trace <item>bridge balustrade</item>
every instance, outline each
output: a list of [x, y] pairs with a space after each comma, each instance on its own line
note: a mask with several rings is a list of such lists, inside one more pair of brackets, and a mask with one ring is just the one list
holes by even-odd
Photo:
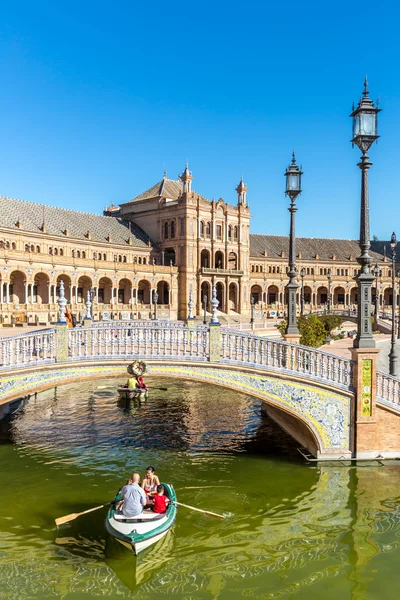
[[27, 333], [0, 339], [0, 369], [7, 370], [24, 366], [31, 366], [55, 362], [55, 329], [47, 329], [47, 330], [31, 333]]
[[347, 389], [351, 389], [353, 385], [352, 374], [352, 361], [316, 349], [287, 342], [239, 332], [222, 330], [221, 361], [228, 363], [247, 364], [251, 366], [267, 367], [273, 370], [290, 372], [326, 382]]
[[399, 379], [381, 371], [377, 371], [377, 400], [394, 408], [398, 410], [400, 409], [400, 379]]
[[170, 356], [175, 359], [203, 361], [208, 360], [209, 332], [207, 328], [194, 328], [166, 327], [141, 324], [133, 327], [109, 324], [103, 327], [87, 327], [68, 331], [69, 339], [69, 355], [68, 360], [114, 358], [163, 358], [167, 360]]

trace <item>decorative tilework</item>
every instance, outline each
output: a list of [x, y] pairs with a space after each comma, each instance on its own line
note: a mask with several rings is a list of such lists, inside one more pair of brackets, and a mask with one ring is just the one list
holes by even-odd
[[209, 358], [210, 362], [220, 362], [220, 324], [214, 324], [210, 323], [209, 328]]
[[361, 396], [362, 416], [367, 417], [371, 417], [372, 397], [372, 359], [362, 359], [362, 394]]
[[[264, 375], [243, 372], [225, 367], [206, 367], [187, 364], [183, 365], [164, 365], [155, 363], [149, 364], [149, 375], [158, 375], [176, 377], [183, 379], [194, 379], [231, 388], [259, 398], [292, 414], [307, 424], [314, 435], [320, 451], [348, 451], [350, 442], [350, 397], [308, 385], [297, 383]], [[22, 373], [0, 378], [0, 399], [9, 396], [24, 395], [42, 387], [49, 387], [62, 384], [80, 378], [88, 378], [96, 376], [125, 375], [126, 365], [95, 366], [88, 364], [77, 367], [48, 369], [27, 374]]]

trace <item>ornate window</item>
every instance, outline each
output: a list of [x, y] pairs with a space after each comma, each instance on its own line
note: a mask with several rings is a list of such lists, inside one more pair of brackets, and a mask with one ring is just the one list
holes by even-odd
[[165, 222], [164, 225], [164, 238], [167, 239], [168, 239], [169, 235], [169, 227], [168, 222]]
[[236, 225], [234, 228], [234, 241], [237, 241], [238, 239], [238, 228]]
[[210, 239], [211, 235], [211, 223], [209, 222], [207, 222], [206, 227], [206, 238], [209, 239]]
[[170, 225], [171, 240], [172, 239], [176, 238], [175, 237], [175, 223], [173, 220]]

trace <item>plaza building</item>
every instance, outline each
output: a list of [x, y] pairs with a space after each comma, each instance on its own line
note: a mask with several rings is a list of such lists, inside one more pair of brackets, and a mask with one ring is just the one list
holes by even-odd
[[[93, 292], [93, 315], [95, 319], [145, 319], [154, 317], [154, 298], [157, 291], [157, 318], [171, 320], [187, 318], [190, 294], [193, 298], [195, 314], [200, 315], [205, 301], [208, 312], [214, 283], [222, 318], [232, 316], [248, 319], [253, 301], [255, 319], [283, 313], [285, 305], [285, 287], [287, 283], [289, 240], [284, 236], [250, 234], [251, 215], [247, 199], [247, 187], [242, 178], [237, 187], [234, 202], [230, 203], [221, 198], [209, 200], [192, 189], [192, 174], [187, 166], [178, 180], [171, 180], [166, 175], [157, 183], [131, 200], [118, 206], [111, 205], [102, 216], [37, 204], [0, 196], [0, 319], [2, 323], [50, 324], [57, 320], [57, 300], [59, 285], [63, 281], [69, 309], [80, 319], [84, 316], [88, 290]], [[359, 243], [354, 240], [311, 238], [297, 238], [298, 300], [300, 304], [300, 286], [303, 279], [306, 312], [325, 308], [330, 303], [332, 308], [356, 308]], [[371, 256], [380, 269], [378, 284], [380, 310], [392, 303], [391, 261], [382, 242], [372, 242]]]

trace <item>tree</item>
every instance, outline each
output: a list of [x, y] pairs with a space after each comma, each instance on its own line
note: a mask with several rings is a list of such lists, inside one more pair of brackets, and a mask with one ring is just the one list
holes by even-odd
[[[297, 319], [297, 323], [300, 335], [301, 335], [300, 344], [312, 347], [318, 347], [324, 344], [327, 336], [327, 331], [322, 321], [322, 317], [313, 314], [305, 316], [302, 316]], [[284, 335], [287, 325], [287, 321], [282, 321], [277, 327], [281, 334]]]
[[326, 314], [328, 315], [322, 315], [320, 318], [325, 330], [326, 335], [331, 335], [332, 330], [339, 328], [340, 328], [343, 322], [343, 318], [337, 315], [332, 315]]

